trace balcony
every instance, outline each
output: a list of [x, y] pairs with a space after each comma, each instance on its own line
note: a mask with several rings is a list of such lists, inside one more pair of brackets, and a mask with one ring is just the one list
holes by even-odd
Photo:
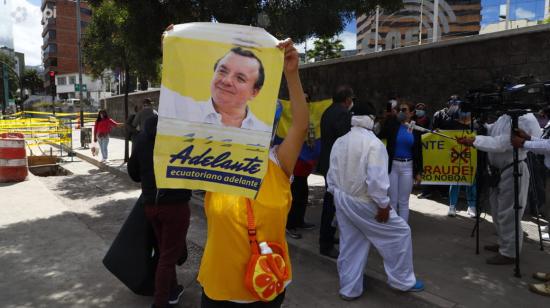
[[44, 37], [48, 31], [57, 29], [56, 28], [56, 21], [54, 18], [50, 18], [44, 26], [43, 28], [42, 37]]
[[52, 3], [50, 4], [55, 5], [55, 2], [57, 1], [53, 0], [42, 0], [41, 7], [41, 11], [43, 11], [44, 10], [46, 5], [49, 3]]
[[54, 30], [49, 30], [43, 38], [43, 42], [42, 49], [44, 49], [46, 48], [48, 44], [55, 43], [56, 43], [56, 31]]

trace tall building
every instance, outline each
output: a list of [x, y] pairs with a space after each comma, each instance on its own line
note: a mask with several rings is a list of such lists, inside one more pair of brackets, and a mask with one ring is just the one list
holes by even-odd
[[13, 38], [13, 20], [11, 15], [13, 11], [12, 10], [12, 5], [11, 0], [0, 0], [0, 47], [4, 47], [12, 50], [14, 49]]
[[[42, 35], [43, 39], [42, 52], [45, 75], [45, 86], [48, 92], [50, 91], [50, 80], [48, 74], [49, 71], [57, 71], [56, 84], [64, 85], [63, 80], [67, 81], [67, 74], [78, 74], [77, 41], [77, 33], [76, 2], [68, 0], [42, 0], [41, 10], [43, 15], [43, 30]], [[92, 12], [87, 3], [82, 0], [80, 9], [82, 33], [83, 33], [91, 18]], [[70, 94], [63, 94], [58, 87], [58, 94], [60, 99], [64, 99], [69, 98]]]
[[[387, 12], [381, 11], [378, 15], [378, 40], [376, 40], [376, 14], [357, 16], [357, 47], [360, 53], [374, 52], [376, 44], [377, 51], [415, 45], [431, 42], [434, 34], [434, 0], [403, 0], [403, 8], [395, 12]], [[481, 0], [439, 0], [438, 12], [437, 31], [438, 40], [444, 40], [464, 36], [478, 34], [480, 30], [481, 18]]]

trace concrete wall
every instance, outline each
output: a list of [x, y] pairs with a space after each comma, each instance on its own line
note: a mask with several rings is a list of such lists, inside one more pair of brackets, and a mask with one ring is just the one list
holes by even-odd
[[447, 98], [454, 93], [462, 95], [468, 90], [497, 80], [508, 75], [514, 76], [533, 75], [543, 80], [550, 80], [550, 24], [469, 37], [426, 45], [403, 48], [376, 54], [362, 55], [325, 61], [301, 66], [301, 77], [305, 89], [310, 92], [314, 100], [331, 97], [334, 89], [341, 84], [349, 84], [354, 88], [359, 102], [368, 100], [374, 103], [379, 111], [383, 110], [389, 93], [397, 93], [402, 97], [429, 104], [433, 111], [446, 102]]
[[[101, 108], [105, 108], [108, 112], [109, 116], [118, 122], [124, 122], [124, 95], [117, 95], [101, 100]], [[129, 115], [134, 114], [134, 106], [141, 104], [144, 98], [148, 98], [152, 99], [155, 104], [154, 108], [158, 110], [158, 104], [160, 92], [159, 90], [154, 90], [152, 91], [147, 91], [131, 93], [128, 97]], [[112, 130], [112, 135], [118, 137], [122, 137], [124, 136], [122, 128], [116, 128]]]
[[[313, 100], [330, 98], [334, 89], [340, 84], [349, 84], [354, 88], [359, 102], [368, 100], [375, 104], [379, 112], [384, 110], [388, 95], [394, 93], [417, 102], [427, 103], [432, 111], [440, 108], [447, 100], [450, 95], [456, 93], [463, 95], [467, 90], [496, 81], [507, 75], [514, 76], [533, 75], [543, 80], [550, 80], [550, 24], [457, 39], [433, 44], [403, 48], [375, 54], [361, 55], [303, 65], [300, 71], [304, 89], [309, 92]], [[123, 103], [123, 96], [116, 96], [103, 100], [110, 115], [118, 121], [124, 120]], [[129, 110], [133, 112], [133, 106], [144, 98], [150, 97], [158, 103], [159, 91], [130, 93]], [[287, 98], [284, 82], [281, 89], [281, 98]]]

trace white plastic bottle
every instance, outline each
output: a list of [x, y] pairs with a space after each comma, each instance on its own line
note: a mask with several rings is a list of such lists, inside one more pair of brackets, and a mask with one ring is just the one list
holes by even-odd
[[266, 255], [271, 254], [273, 253], [272, 249], [268, 246], [267, 242], [260, 242], [259, 245], [261, 252], [262, 255]]

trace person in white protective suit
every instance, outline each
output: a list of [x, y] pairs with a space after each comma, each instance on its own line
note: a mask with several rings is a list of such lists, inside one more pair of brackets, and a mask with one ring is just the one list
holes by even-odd
[[[498, 238], [497, 245], [488, 245], [483, 248], [489, 251], [496, 252], [496, 255], [486, 260], [488, 264], [498, 265], [515, 264], [515, 221], [514, 198], [513, 153], [513, 148], [511, 142], [511, 117], [505, 114], [499, 117], [495, 123], [487, 126], [489, 135], [483, 136], [457, 138], [457, 142], [464, 145], [474, 146], [478, 150], [488, 152], [489, 164], [500, 171], [500, 180], [496, 186], [489, 189], [489, 202], [491, 206], [491, 211]], [[519, 220], [521, 221], [527, 202], [530, 175], [526, 162], [527, 151], [519, 148], [519, 171], [521, 175], [519, 179]], [[540, 137], [541, 131], [537, 120], [531, 112], [518, 118], [518, 127], [532, 136]], [[520, 252], [523, 242], [523, 234], [520, 222], [519, 227], [519, 246]]]
[[340, 281], [340, 297], [345, 300], [353, 300], [359, 298], [364, 290], [363, 274], [371, 244], [376, 248], [383, 258], [389, 285], [393, 288], [403, 291], [422, 291], [424, 287], [422, 281], [416, 279], [413, 268], [411, 232], [409, 226], [389, 205], [388, 190], [389, 186], [388, 163], [388, 155], [384, 145], [373, 133], [374, 119], [367, 110], [357, 110], [351, 120], [352, 127], [350, 132], [336, 140], [330, 155], [330, 166], [327, 176], [328, 191], [333, 193], [340, 234], [339, 236], [340, 252], [337, 263]]

